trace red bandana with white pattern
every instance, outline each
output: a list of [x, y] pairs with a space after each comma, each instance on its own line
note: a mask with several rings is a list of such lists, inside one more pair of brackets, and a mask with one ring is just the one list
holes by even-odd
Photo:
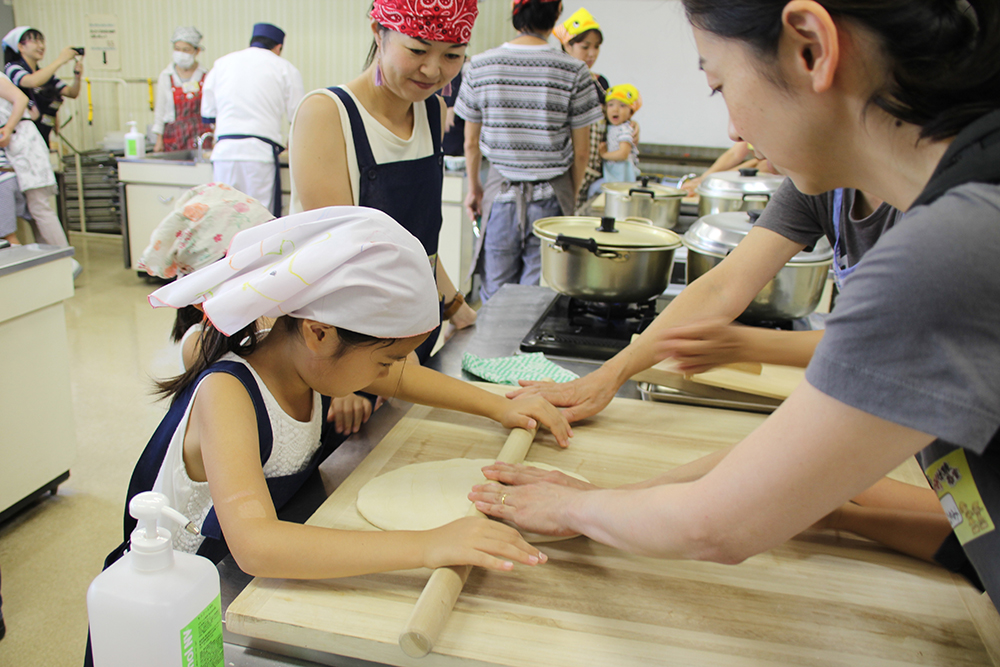
[[478, 12], [477, 0], [375, 0], [370, 16], [385, 28], [416, 38], [433, 41], [463, 44], [468, 43]]

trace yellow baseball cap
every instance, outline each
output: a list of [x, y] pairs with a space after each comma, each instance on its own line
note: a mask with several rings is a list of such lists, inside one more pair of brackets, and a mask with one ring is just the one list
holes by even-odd
[[631, 84], [618, 84], [609, 88], [606, 94], [605, 101], [617, 100], [632, 108], [633, 113], [638, 111], [642, 105], [642, 99], [641, 95], [635, 86]]

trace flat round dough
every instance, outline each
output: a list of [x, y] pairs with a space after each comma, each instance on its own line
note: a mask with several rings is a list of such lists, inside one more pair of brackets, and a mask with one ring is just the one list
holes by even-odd
[[[467, 516], [471, 504], [467, 497], [473, 486], [487, 481], [482, 472], [482, 468], [495, 462], [491, 459], [451, 459], [407, 465], [372, 479], [363, 486], [358, 495], [357, 510], [371, 524], [384, 530], [430, 530]], [[521, 531], [527, 542], [543, 542], [570, 539], [566, 537], [543, 535]], [[555, 470], [583, 481], [588, 481], [580, 475], [541, 463], [525, 463], [544, 470]]]

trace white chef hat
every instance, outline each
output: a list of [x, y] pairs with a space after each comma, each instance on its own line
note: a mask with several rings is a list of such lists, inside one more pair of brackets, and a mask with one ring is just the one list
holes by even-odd
[[242, 231], [233, 238], [227, 257], [155, 291], [148, 297], [151, 306], [179, 308], [202, 302], [207, 317], [217, 329], [229, 337], [260, 317], [289, 316], [314, 320], [378, 338], [404, 338], [428, 333], [440, 323], [437, 291], [429, 259], [421, 243], [387, 214], [365, 207], [342, 206], [319, 209], [284, 217]]
[[2, 39], [2, 45], [10, 49], [16, 53], [20, 52], [18, 46], [21, 38], [25, 32], [34, 29], [29, 26], [19, 26], [10, 30]]
[[180, 41], [190, 44], [196, 48], [200, 48], [200, 43], [203, 37], [199, 30], [193, 26], [178, 26], [173, 33], [171, 40], [171, 44]]

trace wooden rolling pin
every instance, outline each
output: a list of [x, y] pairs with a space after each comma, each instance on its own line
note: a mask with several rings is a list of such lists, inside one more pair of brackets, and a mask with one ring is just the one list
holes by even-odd
[[[403, 651], [412, 658], [424, 658], [433, 648], [435, 642], [458, 598], [471, 570], [471, 565], [440, 567], [432, 573], [417, 602], [398, 641]], [[537, 427], [531, 430], [516, 428], [512, 430], [497, 458], [501, 462], [515, 464], [523, 462], [537, 431]], [[467, 516], [485, 516], [471, 504]]]

